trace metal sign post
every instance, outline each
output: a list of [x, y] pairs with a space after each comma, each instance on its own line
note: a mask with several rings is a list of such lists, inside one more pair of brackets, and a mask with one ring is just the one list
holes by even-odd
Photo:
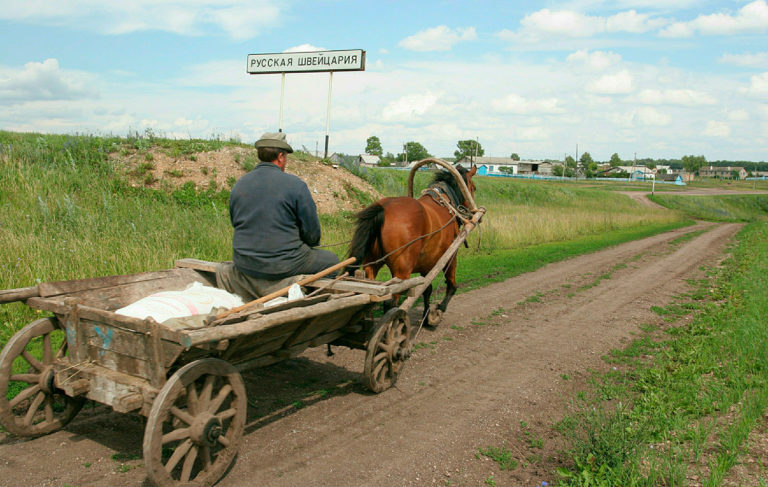
[[278, 73], [282, 74], [281, 87], [281, 93], [279, 117], [279, 131], [282, 132], [285, 83], [285, 73], [329, 72], [328, 102], [325, 141], [325, 157], [328, 158], [332, 81], [334, 71], [365, 71], [365, 50], [355, 50], [320, 51], [302, 52], [293, 52], [258, 54], [249, 54], [247, 58], [247, 74], [274, 74]]

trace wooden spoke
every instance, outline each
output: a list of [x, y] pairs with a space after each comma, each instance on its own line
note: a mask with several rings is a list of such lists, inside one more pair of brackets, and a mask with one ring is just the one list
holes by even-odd
[[28, 363], [39, 372], [43, 372], [44, 365], [37, 359], [33, 356], [25, 349], [21, 354]]
[[9, 404], [10, 408], [14, 408], [24, 401], [41, 391], [41, 389], [39, 385], [36, 384], [32, 386], [25, 389], [12, 399]]
[[162, 443], [165, 444], [175, 441], [178, 441], [184, 439], [189, 438], [190, 435], [189, 428], [180, 428], [162, 436]]
[[237, 414], [237, 409], [231, 408], [218, 413], [216, 416], [219, 420], [223, 422], [227, 419], [231, 418]]
[[188, 408], [193, 414], [199, 411], [198, 406], [198, 401], [199, 401], [196, 387], [194, 383], [192, 383], [187, 386], [187, 396]]
[[172, 472], [182, 458], [184, 458], [191, 448], [193, 444], [191, 440], [187, 439], [177, 447], [165, 465], [165, 469], [168, 473]]
[[47, 395], [41, 391], [36, 395], [23, 420], [23, 424], [27, 426], [31, 425], [38, 410], [43, 403]]
[[208, 410], [208, 406], [211, 396], [214, 380], [215, 382], [215, 377], [211, 375], [207, 375], [205, 379], [203, 387], [200, 394], [199, 401], [199, 405], [202, 410]]
[[[44, 318], [31, 323], [12, 336], [0, 353], [0, 424], [12, 434], [23, 436], [35, 436], [49, 433], [62, 428], [76, 415], [85, 401], [84, 397], [70, 398], [57, 389], [48, 390], [48, 384], [41, 388], [42, 378], [47, 379], [54, 363], [69, 363], [66, 354], [64, 332], [60, 330], [54, 318]], [[29, 370], [22, 372], [18, 370], [20, 357], [30, 365]], [[54, 355], [54, 346], [60, 339], [62, 344]], [[35, 357], [42, 348], [42, 359]], [[19, 391], [18, 387], [24, 383], [28, 385]]]
[[203, 464], [203, 469], [208, 470], [211, 466], [211, 448], [206, 445], [200, 446], [200, 456], [202, 460]]
[[[247, 403], [245, 387], [240, 375], [234, 367], [220, 359], [208, 358], [187, 364], [172, 375], [160, 391], [155, 399], [148, 417], [143, 444], [144, 460], [150, 480], [159, 487], [180, 487], [190, 485], [198, 487], [209, 487], [216, 483], [226, 471], [237, 453], [245, 423]], [[163, 458], [163, 451], [176, 443], [176, 448], [170, 456]], [[215, 415], [216, 410], [223, 407], [227, 408]], [[179, 428], [179, 421], [185, 424]]]
[[53, 357], [51, 339], [51, 335], [46, 333], [43, 337], [43, 364], [51, 364], [53, 361]]
[[186, 482], [190, 480], [191, 475], [194, 464], [197, 457], [198, 451], [197, 447], [193, 446], [188, 453], [185, 458], [180, 477], [180, 481]]
[[170, 408], [170, 411], [174, 416], [190, 426], [194, 423], [194, 417], [188, 413], [174, 406]]
[[208, 408], [208, 412], [214, 413], [218, 410], [232, 391], [232, 387], [228, 384], [221, 389]]
[[38, 382], [40, 375], [38, 374], [32, 374], [26, 373], [28, 374], [19, 374], [11, 375], [10, 378], [11, 381], [20, 381], [25, 382], [29, 384], [34, 384]]

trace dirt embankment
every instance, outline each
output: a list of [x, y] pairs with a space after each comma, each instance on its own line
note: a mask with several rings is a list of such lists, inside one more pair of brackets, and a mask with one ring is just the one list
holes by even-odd
[[[242, 147], [225, 147], [219, 150], [174, 157], [159, 149], [144, 152], [116, 153], [111, 157], [125, 166], [127, 174], [134, 184], [157, 188], [165, 187], [172, 188], [178, 187], [188, 182], [192, 182], [200, 189], [206, 189], [212, 186], [219, 188], [230, 188], [231, 184], [255, 165], [259, 163], [255, 149]], [[305, 160], [289, 156], [286, 172], [296, 175], [307, 183], [320, 213], [329, 214], [344, 211], [354, 211], [362, 208], [365, 201], [374, 201], [381, 198], [381, 194], [365, 181], [347, 171], [335, 166], [324, 164], [317, 160]], [[368, 195], [368, 200], [361, 195]]]
[[[575, 258], [488, 287], [456, 296], [438, 329], [421, 329], [415, 340], [417, 346], [396, 387], [374, 396], [360, 385], [364, 353], [337, 347], [333, 357], [326, 357], [324, 349], [312, 349], [296, 359], [244, 374], [249, 394], [248, 422], [239, 457], [219, 487], [282, 486], [482, 486], [491, 475], [498, 486], [537, 485], [543, 480], [551, 481], [552, 464], [562, 446], [550, 427], [565, 414], [568, 400], [585, 385], [589, 369], [604, 370], [603, 354], [626, 343], [641, 323], [664, 323], [649, 307], [663, 306], [688, 289], [687, 279], [703, 278], [702, 266], [716, 265], [739, 226], [734, 224], [703, 224], [674, 231]], [[65, 430], [37, 439], [0, 439], [0, 485], [121, 487], [147, 485], [140, 452], [144, 420], [139, 416], [117, 414], [105, 407], [84, 410]], [[479, 448], [506, 446], [520, 463], [515, 470], [501, 472], [495, 462], [477, 454]], [[682, 243], [673, 241], [680, 235], [707, 227], [708, 231]]]

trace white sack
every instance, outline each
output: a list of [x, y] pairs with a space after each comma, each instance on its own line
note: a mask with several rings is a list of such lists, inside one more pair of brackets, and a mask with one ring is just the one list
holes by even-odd
[[242, 298], [234, 294], [231, 294], [224, 290], [204, 285], [198, 282], [194, 282], [185, 291], [170, 291], [155, 293], [131, 304], [115, 311], [116, 314], [143, 319], [151, 317], [157, 322], [162, 323], [169, 319], [209, 314], [213, 308], [221, 308], [230, 309], [244, 304]]

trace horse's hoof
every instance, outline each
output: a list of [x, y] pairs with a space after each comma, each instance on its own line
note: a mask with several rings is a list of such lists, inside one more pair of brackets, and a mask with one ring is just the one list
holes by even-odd
[[442, 310], [438, 309], [436, 305], [431, 305], [428, 314], [427, 320], [427, 324], [434, 327], [440, 324], [443, 314]]

